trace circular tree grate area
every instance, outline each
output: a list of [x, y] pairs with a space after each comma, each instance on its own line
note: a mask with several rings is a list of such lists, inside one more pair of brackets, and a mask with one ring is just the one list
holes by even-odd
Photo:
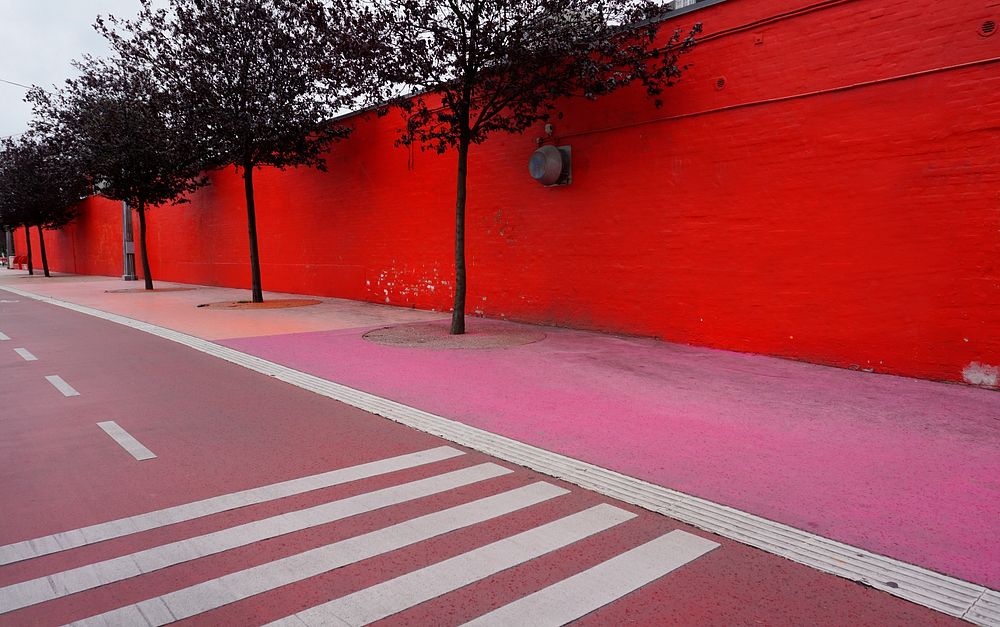
[[529, 344], [540, 341], [546, 337], [545, 333], [533, 328], [502, 321], [476, 319], [467, 321], [466, 333], [462, 335], [449, 335], [450, 322], [446, 320], [424, 323], [399, 325], [377, 329], [364, 334], [363, 338], [368, 341], [387, 346], [441, 349], [488, 349], [507, 348]]
[[192, 287], [168, 287], [166, 288], [155, 288], [152, 290], [147, 290], [143, 288], [126, 288], [110, 290], [105, 290], [105, 293], [137, 293], [160, 292], [172, 292], [189, 291], [197, 289]]
[[251, 301], [227, 301], [207, 303], [196, 305], [200, 308], [221, 309], [279, 309], [301, 307], [321, 304], [322, 300], [308, 299], [275, 299], [266, 301], [259, 303], [255, 303]]

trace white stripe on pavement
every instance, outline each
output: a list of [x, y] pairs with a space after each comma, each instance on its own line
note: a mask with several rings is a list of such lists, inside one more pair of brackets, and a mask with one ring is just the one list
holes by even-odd
[[11, 338], [2, 332], [0, 332], [0, 341], [7, 341]]
[[65, 396], [68, 397], [75, 396], [79, 396], [79, 394], [76, 390], [57, 375], [51, 375], [44, 378]]
[[37, 361], [37, 357], [36, 357], [25, 348], [15, 348], [14, 351], [26, 361]]
[[513, 512], [567, 493], [564, 489], [542, 481], [527, 486], [423, 516], [378, 530], [254, 567], [76, 622], [71, 625], [77, 627], [134, 624], [162, 625], [193, 616], [351, 564]]
[[145, 550], [0, 588], [0, 614], [140, 575], [202, 557], [386, 507], [443, 492], [507, 474], [513, 471], [491, 463], [475, 466], [275, 516]]
[[1000, 625], [1000, 593], [993, 591], [989, 591], [984, 594], [963, 617], [965, 619], [977, 625], [992, 627]]
[[326, 625], [366, 625], [526, 562], [635, 518], [635, 514], [607, 504], [602, 504], [418, 570], [271, 623], [267, 627], [316, 627]]
[[435, 448], [254, 488], [85, 527], [0, 547], [0, 566], [86, 545], [199, 518], [210, 515], [304, 493], [461, 456], [463, 452], [451, 447], [444, 446]]
[[692, 561], [718, 547], [717, 543], [683, 531], [676, 530], [566, 579], [484, 615], [466, 624], [474, 627], [518, 625], [530, 624], [534, 627], [559, 627], [598, 609]]
[[114, 421], [107, 421], [96, 424], [103, 430], [117, 443], [137, 460], [144, 460], [156, 458], [156, 455]]

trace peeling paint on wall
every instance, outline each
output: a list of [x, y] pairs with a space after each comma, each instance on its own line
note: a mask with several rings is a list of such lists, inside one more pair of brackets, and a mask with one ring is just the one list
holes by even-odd
[[438, 287], [446, 287], [448, 282], [441, 279], [441, 270], [437, 264], [414, 266], [392, 260], [390, 266], [370, 275], [365, 285], [370, 295], [387, 303], [405, 306], [417, 306], [428, 308]]
[[962, 372], [964, 381], [970, 384], [975, 385], [993, 388], [997, 388], [1000, 380], [1000, 367], [984, 363], [973, 361]]

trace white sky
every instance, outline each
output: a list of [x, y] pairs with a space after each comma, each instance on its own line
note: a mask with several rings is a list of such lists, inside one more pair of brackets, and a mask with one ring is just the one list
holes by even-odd
[[[45, 88], [60, 84], [74, 72], [70, 61], [87, 53], [99, 56], [107, 54], [108, 50], [103, 38], [91, 28], [97, 14], [131, 17], [138, 11], [139, 3], [135, 0], [0, 0], [0, 79], [29, 85], [36, 84]], [[22, 101], [26, 90], [0, 81], [0, 137], [21, 133], [26, 129], [30, 115], [30, 107]], [[166, 0], [155, 2], [165, 6]]]

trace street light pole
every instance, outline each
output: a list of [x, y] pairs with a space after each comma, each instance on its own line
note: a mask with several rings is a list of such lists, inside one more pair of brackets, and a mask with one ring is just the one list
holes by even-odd
[[9, 268], [9, 259], [12, 259], [15, 255], [14, 242], [12, 230], [9, 226], [4, 226], [5, 242], [5, 250], [8, 257], [8, 262], [7, 264]]
[[132, 219], [132, 210], [124, 200], [122, 204], [123, 228], [123, 280], [129, 281], [133, 281], [137, 279], [135, 271], [134, 245]]

